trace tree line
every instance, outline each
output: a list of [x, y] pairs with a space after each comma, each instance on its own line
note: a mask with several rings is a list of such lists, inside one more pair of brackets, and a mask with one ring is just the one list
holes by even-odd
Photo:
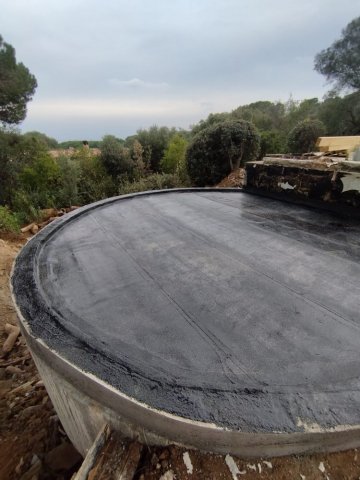
[[[36, 79], [23, 64], [16, 62], [15, 50], [0, 37], [0, 164], [0, 231], [6, 224], [12, 227], [36, 218], [42, 209], [50, 206], [61, 207], [77, 204], [84, 204], [111, 196], [144, 190], [190, 186], [214, 185], [232, 171], [250, 160], [259, 159], [270, 153], [301, 153], [313, 151], [317, 137], [323, 135], [360, 135], [360, 61], [358, 55], [360, 48], [360, 17], [351, 22], [343, 31], [341, 39], [315, 57], [315, 69], [326, 76], [335, 86], [323, 99], [313, 98], [297, 101], [291, 98], [285, 102], [260, 101], [238, 107], [230, 112], [213, 113], [187, 130], [155, 126], [138, 130], [135, 135], [122, 139], [107, 134], [101, 141], [90, 141], [85, 145], [80, 141], [59, 142], [40, 132], [19, 133], [12, 127], [25, 118], [27, 105], [36, 90]], [[54, 157], [48, 150], [65, 149], [73, 147], [69, 154]], [[94, 154], [91, 148], [100, 148], [100, 154]]]

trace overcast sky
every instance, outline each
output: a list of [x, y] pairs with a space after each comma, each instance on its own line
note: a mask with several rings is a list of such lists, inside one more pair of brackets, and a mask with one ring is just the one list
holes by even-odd
[[102, 0], [0, 0], [0, 33], [6, 41], [14, 46], [18, 61], [22, 61], [37, 78], [38, 87], [33, 100], [28, 106], [28, 116], [21, 127], [23, 131], [37, 130], [59, 139], [98, 139], [108, 133], [124, 138], [140, 128], [156, 124], [186, 128], [213, 112], [230, 111], [238, 106], [259, 100], [287, 100], [291, 94], [294, 99], [322, 97], [329, 88], [324, 78], [313, 70], [314, 55], [340, 37], [341, 30], [360, 13], [360, 0]]

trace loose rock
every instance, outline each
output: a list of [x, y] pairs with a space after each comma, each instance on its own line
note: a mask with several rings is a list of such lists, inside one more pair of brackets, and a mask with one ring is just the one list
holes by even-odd
[[62, 471], [66, 471], [70, 469], [76, 465], [82, 458], [73, 445], [69, 443], [62, 443], [49, 452], [45, 457], [45, 462], [52, 471], [57, 472]]

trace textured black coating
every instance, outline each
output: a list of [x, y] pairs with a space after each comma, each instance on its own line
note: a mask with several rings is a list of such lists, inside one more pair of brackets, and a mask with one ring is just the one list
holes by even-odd
[[184, 417], [250, 432], [302, 432], [304, 424], [326, 428], [360, 424], [360, 223], [315, 210], [236, 191], [210, 190], [184, 190], [149, 193], [112, 199], [85, 207], [51, 224], [28, 243], [17, 258], [12, 279], [15, 298], [33, 336], [42, 340], [61, 355], [84, 370], [92, 373], [126, 394], [153, 407]]

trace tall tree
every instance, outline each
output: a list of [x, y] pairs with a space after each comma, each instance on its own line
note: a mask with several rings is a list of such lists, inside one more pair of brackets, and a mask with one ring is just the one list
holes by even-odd
[[340, 90], [344, 88], [348, 88], [356, 90], [360, 90], [360, 16], [351, 21], [342, 32], [341, 38], [333, 43], [330, 47], [317, 54], [315, 58], [315, 70], [326, 76], [327, 80], [334, 82], [336, 89]]
[[307, 119], [303, 121], [298, 123], [290, 132], [288, 138], [288, 146], [291, 153], [297, 154], [301, 154], [310, 152], [314, 151], [317, 138], [325, 134], [325, 126], [321, 121], [312, 119]]
[[232, 117], [245, 120], [251, 122], [261, 131], [278, 130], [284, 125], [285, 106], [281, 102], [259, 101], [247, 105], [241, 106], [231, 112]]
[[21, 63], [16, 63], [15, 50], [10, 44], [4, 42], [0, 35], [0, 122], [8, 124], [16, 124], [22, 121], [26, 115], [26, 108], [27, 104], [31, 99], [37, 86], [37, 82], [35, 76], [31, 74], [29, 70]]
[[196, 186], [214, 185], [221, 180], [233, 170], [237, 169], [249, 160], [256, 159], [259, 152], [260, 142], [260, 137], [256, 128], [253, 124], [244, 120], [226, 120], [208, 127], [194, 136], [186, 151], [187, 170], [191, 179]]
[[161, 161], [161, 166], [162, 170], [166, 173], [174, 173], [178, 170], [180, 165], [184, 163], [187, 144], [187, 142], [180, 134], [176, 134], [171, 140], [167, 148]]
[[24, 137], [32, 138], [44, 144], [47, 148], [51, 149], [55, 149], [58, 148], [58, 144], [57, 140], [51, 137], [50, 137], [43, 133], [36, 131], [25, 132]]
[[113, 135], [107, 135], [103, 137], [101, 148], [101, 155], [100, 159], [108, 174], [115, 179], [123, 175], [132, 175], [134, 168], [134, 163], [130, 156], [130, 152], [128, 148], [123, 147], [122, 142]]
[[231, 119], [231, 114], [227, 112], [224, 112], [220, 113], [210, 113], [207, 118], [208, 119], [202, 120], [201, 120], [196, 124], [191, 127], [191, 135], [193, 136], [197, 134], [201, 131], [217, 123], [223, 122], [223, 121]]
[[165, 126], [161, 127], [154, 125], [147, 129], [141, 129], [137, 131], [137, 139], [141, 144], [144, 150], [143, 158], [145, 163], [149, 162], [150, 169], [154, 172], [160, 171], [160, 163], [169, 142], [172, 137], [176, 132], [175, 128], [171, 129]]

